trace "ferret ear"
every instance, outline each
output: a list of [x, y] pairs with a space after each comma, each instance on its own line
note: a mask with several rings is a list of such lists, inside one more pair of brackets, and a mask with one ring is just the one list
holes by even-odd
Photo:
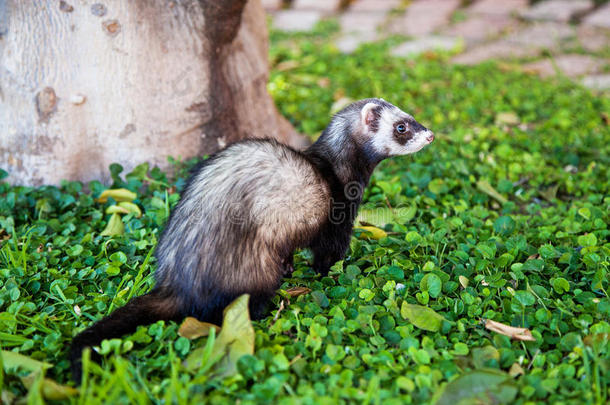
[[367, 103], [361, 110], [361, 121], [362, 125], [368, 128], [375, 127], [379, 119], [379, 112], [378, 105], [374, 103]]

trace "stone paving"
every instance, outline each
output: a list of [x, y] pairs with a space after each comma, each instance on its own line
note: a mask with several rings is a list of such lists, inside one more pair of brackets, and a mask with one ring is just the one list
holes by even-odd
[[545, 77], [559, 75], [566, 76], [596, 90], [610, 92], [610, 1], [603, 2], [590, 0], [544, 0], [540, 1], [520, 0], [271, 0], [262, 0], [263, 5], [272, 18], [273, 28], [287, 31], [310, 31], [323, 19], [335, 17], [341, 30], [334, 40], [340, 52], [351, 53], [364, 43], [377, 41], [393, 35], [405, 36], [405, 41], [391, 51], [392, 55], [408, 58], [421, 53], [433, 51], [450, 51], [453, 55], [450, 62], [458, 64], [476, 64], [492, 59], [512, 62], [527, 72]]
[[594, 6], [594, 2], [591, 0], [548, 0], [537, 3], [531, 7], [520, 11], [519, 14], [523, 19], [536, 21], [539, 20], [544, 20], [564, 22], [568, 22], [576, 16], [590, 12]]

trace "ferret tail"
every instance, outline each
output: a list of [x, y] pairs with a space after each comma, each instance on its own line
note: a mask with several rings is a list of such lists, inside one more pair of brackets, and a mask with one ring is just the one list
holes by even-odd
[[138, 326], [154, 323], [159, 320], [178, 320], [181, 315], [176, 298], [161, 288], [155, 288], [151, 292], [133, 299], [123, 307], [119, 308], [107, 317], [102, 319], [76, 336], [73, 340], [70, 350], [71, 373], [74, 380], [79, 386], [82, 378], [82, 353], [85, 348], [98, 345], [105, 339], [119, 338], [124, 335], [135, 332]]

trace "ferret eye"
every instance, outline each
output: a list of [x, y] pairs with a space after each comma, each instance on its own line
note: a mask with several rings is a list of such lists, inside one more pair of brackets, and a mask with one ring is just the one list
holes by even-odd
[[398, 124], [396, 127], [396, 131], [401, 134], [404, 134], [407, 130], [406, 125], [402, 124]]

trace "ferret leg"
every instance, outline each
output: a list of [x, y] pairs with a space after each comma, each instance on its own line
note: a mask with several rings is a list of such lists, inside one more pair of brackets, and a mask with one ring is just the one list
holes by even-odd
[[343, 259], [348, 248], [351, 235], [351, 230], [344, 232], [337, 227], [329, 227], [320, 234], [318, 238], [314, 241], [310, 247], [314, 255], [313, 269], [323, 276], [327, 275], [330, 269], [330, 267], [338, 261]]
[[292, 252], [284, 261], [283, 264], [283, 276], [287, 276], [291, 275], [294, 271], [294, 260]]
[[222, 327], [224, 320], [224, 309], [236, 299], [243, 294], [247, 292], [250, 296], [249, 301], [249, 311], [251, 320], [258, 320], [263, 318], [269, 313], [268, 309], [269, 303], [275, 294], [275, 288], [270, 292], [250, 291], [218, 293], [207, 297], [205, 301], [205, 305], [197, 309], [194, 313], [190, 314], [202, 322], [208, 322]]
[[272, 294], [264, 293], [251, 293], [249, 300], [249, 308], [250, 316], [252, 320], [259, 320], [263, 318], [269, 314], [269, 306], [271, 299], [275, 294], [275, 289]]

